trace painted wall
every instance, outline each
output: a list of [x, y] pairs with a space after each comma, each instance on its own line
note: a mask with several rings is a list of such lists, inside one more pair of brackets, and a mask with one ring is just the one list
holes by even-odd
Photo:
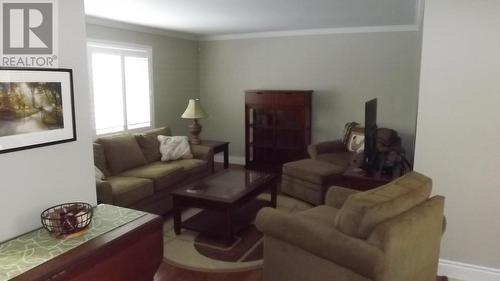
[[[427, 2], [425, 15], [417, 132], [415, 169], [434, 178], [434, 193], [446, 196], [446, 215], [448, 219], [448, 227], [442, 243], [442, 258], [455, 261], [500, 269], [500, 252], [498, 242], [500, 235], [500, 178], [499, 174], [500, 160], [500, 151], [498, 147], [500, 140], [500, 49], [500, 2], [495, 0], [474, 1], [462, 0], [436, 0]], [[500, 270], [493, 277], [469, 280], [500, 280]]]
[[66, 68], [72, 68], [74, 72], [74, 81], [77, 135], [78, 141], [69, 143], [5, 154], [0, 155], [1, 184], [0, 189], [0, 242], [40, 226], [40, 213], [46, 208], [59, 203], [71, 201], [83, 201], [95, 204], [96, 200], [91, 142], [92, 130], [90, 120], [88, 88], [88, 75], [85, 42], [85, 24], [83, 4], [83, 0], [58, 1], [59, 13], [59, 66]]
[[138, 44], [152, 46], [153, 52], [154, 98], [155, 124], [157, 127], [166, 125], [172, 127], [174, 134], [187, 134], [187, 126], [190, 121], [179, 119], [186, 107], [189, 98], [195, 98], [199, 96], [198, 60], [198, 42], [189, 40], [170, 37], [97, 25], [87, 24], [87, 38], [112, 41], [117, 42]]
[[315, 91], [313, 95], [313, 142], [336, 139], [342, 136], [344, 124], [351, 121], [364, 122], [364, 102], [375, 97], [379, 97], [379, 125], [396, 129], [402, 136], [410, 157], [412, 156], [417, 106], [417, 95], [420, 54], [420, 32], [402, 32], [339, 34], [219, 41], [200, 42], [200, 94], [202, 102], [210, 117], [202, 122], [204, 126], [203, 137], [230, 141], [230, 155], [244, 157], [244, 89], [311, 89]]

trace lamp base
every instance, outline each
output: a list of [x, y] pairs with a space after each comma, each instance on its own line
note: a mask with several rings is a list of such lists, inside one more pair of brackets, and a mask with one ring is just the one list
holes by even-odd
[[190, 142], [191, 144], [195, 144], [196, 145], [201, 143], [201, 142], [198, 137], [202, 130], [202, 126], [199, 124], [197, 119], [194, 119], [194, 123], [190, 125], [189, 124]]

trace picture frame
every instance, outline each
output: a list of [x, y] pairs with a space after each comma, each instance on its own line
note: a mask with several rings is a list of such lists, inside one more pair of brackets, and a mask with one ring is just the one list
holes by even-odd
[[73, 78], [72, 69], [18, 68], [0, 67], [0, 154], [69, 142], [76, 141], [76, 130], [74, 100]]

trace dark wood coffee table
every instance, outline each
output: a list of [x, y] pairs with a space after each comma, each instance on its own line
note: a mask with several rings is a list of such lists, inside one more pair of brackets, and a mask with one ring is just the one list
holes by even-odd
[[[276, 175], [272, 174], [235, 168], [229, 168], [218, 173], [185, 186], [172, 192], [174, 217], [174, 230], [178, 236], [183, 228], [189, 229], [213, 235], [222, 236], [229, 245], [233, 242], [233, 235], [243, 228], [248, 226], [255, 217], [255, 212], [252, 212], [249, 207], [258, 195], [266, 191], [271, 191], [271, 200], [270, 205], [275, 208], [277, 199]], [[182, 210], [189, 207], [201, 208], [207, 211], [194, 216], [187, 221], [183, 222], [181, 216]]]

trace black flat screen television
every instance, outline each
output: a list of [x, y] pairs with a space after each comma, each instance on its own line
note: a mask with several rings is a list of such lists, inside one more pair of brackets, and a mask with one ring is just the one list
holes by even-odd
[[370, 100], [365, 103], [365, 123], [364, 132], [365, 136], [364, 141], [364, 150], [363, 163], [362, 167], [366, 172], [371, 173], [375, 172], [377, 161], [377, 148], [376, 144], [377, 140], [377, 98]]

